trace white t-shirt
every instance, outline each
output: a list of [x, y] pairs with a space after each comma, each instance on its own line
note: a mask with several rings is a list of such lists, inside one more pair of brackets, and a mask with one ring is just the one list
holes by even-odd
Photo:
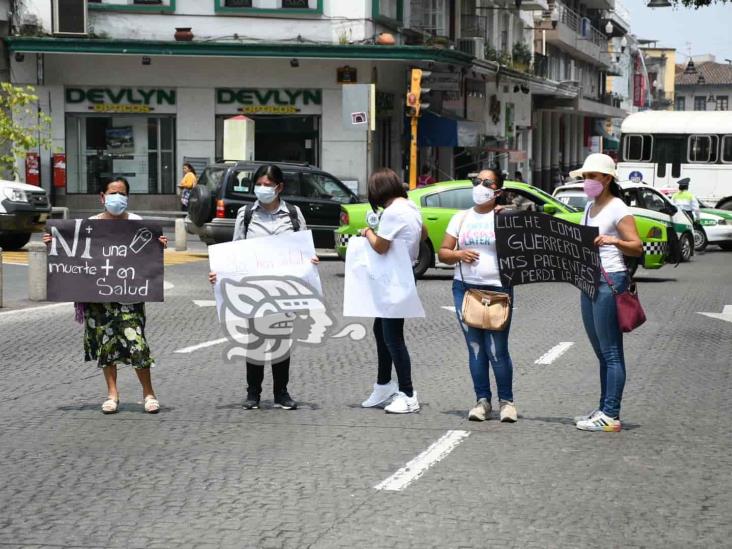
[[[583, 223], [592, 227], [598, 227], [600, 235], [608, 235], [620, 238], [617, 226], [621, 219], [632, 214], [630, 208], [619, 198], [613, 197], [594, 218], [590, 213], [593, 202], [588, 202], [585, 207], [585, 212], [583, 216]], [[622, 272], [627, 270], [624, 260], [622, 251], [613, 245], [604, 245], [599, 248], [600, 253], [601, 263], [606, 272]]]
[[396, 239], [404, 241], [408, 247], [412, 263], [416, 262], [419, 255], [422, 227], [422, 220], [420, 211], [414, 203], [407, 199], [397, 198], [383, 211], [376, 234], [382, 238], [391, 242]]
[[501, 286], [496, 248], [495, 227], [495, 211], [482, 214], [472, 209], [456, 213], [449, 222], [446, 233], [458, 239], [458, 249], [467, 250], [476, 250], [479, 254], [479, 260], [472, 263], [458, 263], [455, 267], [454, 278], [470, 284]]

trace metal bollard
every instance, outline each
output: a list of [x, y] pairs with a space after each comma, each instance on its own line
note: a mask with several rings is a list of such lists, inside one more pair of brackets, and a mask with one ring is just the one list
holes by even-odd
[[187, 234], [185, 226], [185, 220], [181, 218], [177, 218], [175, 221], [175, 251], [187, 251]]
[[0, 308], [4, 307], [3, 306], [3, 251], [1, 247], [0, 248]]
[[47, 298], [47, 249], [46, 245], [40, 242], [33, 242], [28, 245], [28, 276], [29, 298], [32, 301], [45, 301]]

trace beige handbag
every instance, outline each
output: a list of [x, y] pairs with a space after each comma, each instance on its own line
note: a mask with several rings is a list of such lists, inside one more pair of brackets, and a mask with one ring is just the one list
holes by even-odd
[[509, 321], [511, 310], [511, 299], [508, 293], [476, 289], [467, 289], [463, 299], [461, 315], [464, 323], [471, 327], [494, 331], [501, 331], [505, 329]]
[[[469, 326], [475, 328], [494, 331], [502, 331], [507, 327], [510, 317], [512, 308], [510, 295], [506, 293], [488, 290], [466, 288], [462, 304], [461, 316], [464, 323]], [[465, 215], [458, 226], [458, 233], [457, 240], [459, 249], [459, 234]], [[464, 278], [462, 270], [462, 262], [458, 263], [464, 287]]]

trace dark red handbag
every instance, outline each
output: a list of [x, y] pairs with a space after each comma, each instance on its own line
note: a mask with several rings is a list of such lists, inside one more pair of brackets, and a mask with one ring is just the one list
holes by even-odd
[[615, 298], [616, 304], [618, 324], [622, 332], [627, 333], [632, 331], [643, 324], [646, 320], [646, 316], [638, 297], [636, 283], [631, 279], [628, 288], [622, 292], [617, 292], [605, 270], [602, 269], [603, 274]]

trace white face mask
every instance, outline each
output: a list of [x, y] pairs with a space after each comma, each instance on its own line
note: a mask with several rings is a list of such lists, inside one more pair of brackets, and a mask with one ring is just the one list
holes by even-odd
[[261, 203], [266, 204], [270, 204], [276, 199], [277, 195], [276, 188], [262, 185], [255, 185], [254, 192], [257, 198]]
[[472, 195], [474, 203], [479, 206], [487, 203], [492, 200], [495, 196], [495, 192], [494, 190], [483, 185], [478, 185], [473, 187]]

